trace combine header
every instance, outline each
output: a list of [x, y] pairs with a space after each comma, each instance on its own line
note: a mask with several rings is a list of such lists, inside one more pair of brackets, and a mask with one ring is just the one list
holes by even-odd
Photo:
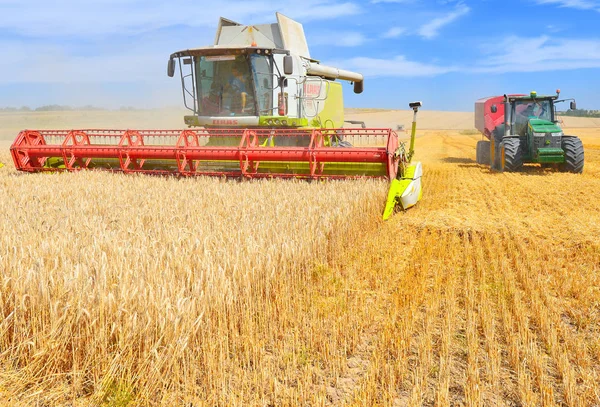
[[[276, 24], [246, 26], [221, 18], [213, 46], [180, 51], [171, 55], [167, 67], [168, 76], [174, 77], [177, 66], [180, 75], [185, 106], [190, 112], [184, 118], [187, 130], [23, 130], [10, 148], [17, 170], [32, 172], [99, 169], [129, 173], [170, 174], [185, 176], [220, 176], [241, 178], [274, 177], [311, 179], [371, 177], [391, 180], [405, 178], [411, 173], [405, 171], [412, 155], [414, 143], [414, 126], [410, 155], [404, 154], [404, 147], [392, 129], [345, 128], [342, 86], [338, 79], [352, 82], [355, 93], [363, 93], [363, 78], [361, 74], [323, 65], [310, 57], [302, 25], [278, 13]], [[415, 201], [420, 197], [420, 172], [417, 170], [419, 181]]]
[[[324, 178], [379, 177], [392, 179], [397, 175], [399, 162], [393, 153], [399, 147], [397, 134], [385, 129], [339, 129], [333, 130], [311, 129], [256, 129], [143, 130], [78, 130], [68, 131], [46, 130], [25, 130], [20, 133], [11, 148], [13, 159], [18, 170], [33, 172], [50, 171], [72, 171], [86, 169], [102, 169], [132, 173], [138, 172], [157, 175], [174, 174], [185, 176], [217, 176], [257, 178], [262, 177]], [[356, 140], [366, 147], [341, 147], [342, 138]], [[307, 146], [294, 146], [300, 141], [305, 141]], [[385, 146], [367, 146], [384, 142]]]

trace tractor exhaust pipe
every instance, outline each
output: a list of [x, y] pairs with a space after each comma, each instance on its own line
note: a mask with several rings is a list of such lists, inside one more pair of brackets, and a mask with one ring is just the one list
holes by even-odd
[[512, 131], [511, 132], [510, 115], [510, 104], [508, 100], [508, 97], [505, 93], [504, 98], [504, 118], [505, 124], [504, 133], [504, 137], [509, 137]]

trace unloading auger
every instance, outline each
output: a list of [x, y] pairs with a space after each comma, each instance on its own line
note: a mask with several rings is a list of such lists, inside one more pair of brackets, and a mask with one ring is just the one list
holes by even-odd
[[387, 220], [394, 212], [395, 208], [401, 208], [405, 210], [415, 205], [422, 197], [422, 186], [421, 182], [422, 172], [422, 167], [421, 162], [411, 163], [414, 152], [416, 133], [417, 113], [422, 104], [421, 102], [413, 102], [408, 105], [414, 110], [409, 151], [406, 153], [404, 143], [401, 143], [398, 149], [394, 155], [398, 159], [399, 165], [396, 177], [391, 181], [385, 208], [383, 214], [383, 220]]

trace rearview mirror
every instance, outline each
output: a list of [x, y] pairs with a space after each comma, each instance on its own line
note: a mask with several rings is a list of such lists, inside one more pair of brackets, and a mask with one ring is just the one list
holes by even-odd
[[284, 74], [287, 75], [292, 75], [293, 73], [293, 57], [290, 55], [285, 55], [283, 60], [284, 70]]
[[570, 104], [570, 108], [571, 110], [575, 110], [577, 109], [576, 104], [576, 102], [575, 101], [571, 101]]
[[359, 81], [361, 82], [354, 82], [354, 93], [359, 94], [360, 94], [363, 92], [364, 88], [364, 81]]
[[167, 73], [169, 77], [173, 77], [174, 76], [175, 68], [175, 60], [170, 58], [168, 62]]
[[494, 103], [494, 105], [492, 105], [490, 110], [492, 111], [490, 112], [494, 114], [497, 113], [497, 107]]

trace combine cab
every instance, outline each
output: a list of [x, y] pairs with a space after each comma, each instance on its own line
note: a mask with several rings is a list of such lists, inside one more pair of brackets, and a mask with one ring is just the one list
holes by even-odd
[[[326, 178], [373, 177], [391, 180], [405, 178], [412, 154], [406, 155], [395, 131], [387, 129], [345, 128], [341, 79], [353, 83], [354, 93], [363, 93], [363, 78], [361, 74], [323, 65], [310, 56], [302, 25], [278, 13], [276, 24], [246, 26], [221, 18], [213, 46], [179, 51], [172, 54], [168, 60], [167, 73], [171, 78], [178, 73], [182, 84], [184, 103], [189, 112], [184, 118], [187, 130], [25, 130], [20, 133], [10, 149], [17, 170], [33, 172], [102, 169], [129, 173], [172, 174], [184, 176], [279, 177], [318, 179]], [[420, 197], [420, 188], [410, 194]], [[420, 170], [415, 172], [414, 178], [420, 178]]]
[[[525, 163], [539, 163], [543, 166], [556, 166], [560, 171], [579, 173], [583, 172], [584, 160], [583, 145], [578, 137], [564, 134], [556, 119], [555, 104], [566, 100], [557, 100], [561, 91], [557, 91], [556, 95], [548, 96], [538, 96], [535, 91], [527, 95], [507, 95], [480, 99], [475, 104], [475, 126], [487, 140], [477, 142], [476, 159], [478, 164], [490, 165], [495, 170], [519, 171]], [[576, 109], [575, 101], [571, 100], [570, 109]]]

